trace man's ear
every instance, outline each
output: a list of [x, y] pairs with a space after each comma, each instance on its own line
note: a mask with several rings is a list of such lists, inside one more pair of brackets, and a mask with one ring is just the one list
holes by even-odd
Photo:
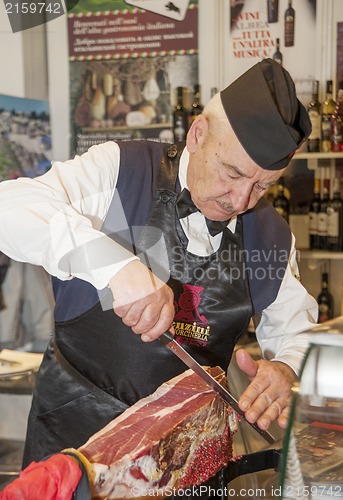
[[194, 153], [198, 146], [198, 145], [203, 143], [208, 133], [209, 124], [207, 118], [203, 115], [199, 115], [193, 122], [187, 134], [186, 142], [186, 146], [189, 153]]

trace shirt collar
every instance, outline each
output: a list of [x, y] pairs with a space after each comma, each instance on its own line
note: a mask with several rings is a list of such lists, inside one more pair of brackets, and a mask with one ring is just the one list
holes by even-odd
[[[188, 189], [187, 180], [187, 174], [189, 159], [190, 154], [189, 153], [186, 147], [185, 147], [181, 155], [179, 165], [179, 172], [178, 176], [180, 184], [181, 190], [185, 188]], [[235, 215], [229, 222], [227, 226], [228, 229], [234, 234], [236, 229], [237, 219]]]

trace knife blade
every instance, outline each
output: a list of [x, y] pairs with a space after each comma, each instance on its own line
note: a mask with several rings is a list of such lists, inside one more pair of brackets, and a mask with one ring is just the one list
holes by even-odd
[[275, 441], [274, 437], [267, 431], [259, 428], [257, 424], [249, 422], [246, 418], [243, 410], [241, 410], [235, 397], [231, 394], [213, 377], [180, 345], [176, 342], [172, 334], [168, 330], [159, 337], [160, 342], [167, 347], [201, 378], [208, 385], [215, 391], [216, 391], [223, 400], [232, 407], [233, 410], [238, 414], [256, 431], [270, 444], [273, 444]]

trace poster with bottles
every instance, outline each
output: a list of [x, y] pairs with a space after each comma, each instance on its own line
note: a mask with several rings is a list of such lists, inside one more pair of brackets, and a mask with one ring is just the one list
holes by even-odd
[[68, 15], [69, 60], [71, 117], [71, 151], [80, 154], [93, 144], [110, 140], [149, 139], [173, 142], [172, 119], [172, 109], [176, 102], [176, 88], [184, 87], [185, 106], [191, 105], [192, 90], [198, 79], [198, 0], [176, 0], [172, 2], [132, 0], [128, 1], [114, 0], [99, 2], [92, 0], [80, 0]]
[[[232, 81], [249, 68], [264, 58], [271, 58], [283, 66], [291, 75], [295, 83], [298, 97], [307, 109], [312, 99], [313, 93], [313, 82], [316, 77], [316, 38], [317, 4], [316, 0], [230, 0], [230, 21], [228, 43], [226, 71], [228, 81]], [[293, 230], [294, 215], [307, 217], [308, 203], [311, 198], [313, 190], [313, 171], [308, 170], [306, 161], [292, 161], [284, 176], [284, 193], [289, 201], [289, 212], [291, 226]], [[268, 197], [271, 202], [277, 203], [278, 190], [276, 186], [269, 190]], [[303, 145], [303, 150], [307, 150], [307, 143]]]
[[295, 82], [300, 100], [306, 105], [310, 102], [312, 91], [312, 81], [315, 77], [316, 13], [316, 0], [231, 0], [230, 17], [230, 33], [227, 68], [228, 80], [232, 81], [254, 64], [264, 58], [272, 58], [284, 66], [291, 74]]

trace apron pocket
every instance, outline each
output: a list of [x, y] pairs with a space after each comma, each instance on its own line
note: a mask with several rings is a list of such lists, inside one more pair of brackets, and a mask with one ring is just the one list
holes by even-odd
[[89, 438], [122, 412], [121, 408], [116, 409], [115, 400], [113, 397], [113, 406], [99, 401], [93, 394], [89, 393], [85, 395], [47, 412], [37, 415], [33, 433], [34, 435], [33, 440], [38, 449], [44, 450], [45, 455], [63, 450], [70, 447], [77, 448], [85, 443]]

